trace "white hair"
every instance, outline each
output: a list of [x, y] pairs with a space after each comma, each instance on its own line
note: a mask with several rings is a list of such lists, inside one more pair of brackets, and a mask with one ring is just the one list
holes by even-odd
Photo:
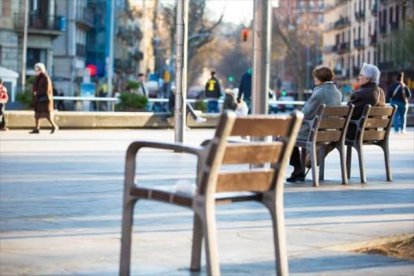
[[377, 66], [370, 64], [364, 63], [359, 74], [366, 77], [377, 84], [379, 84], [380, 76], [380, 71]]
[[42, 73], [46, 73], [46, 68], [44, 64], [42, 63], [36, 63], [34, 67], [35, 69], [38, 68]]

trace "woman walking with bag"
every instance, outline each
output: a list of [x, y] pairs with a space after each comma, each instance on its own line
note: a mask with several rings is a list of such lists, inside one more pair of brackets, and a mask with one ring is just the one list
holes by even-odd
[[406, 133], [406, 125], [409, 100], [411, 97], [411, 92], [409, 88], [405, 85], [404, 80], [404, 73], [402, 72], [397, 75], [396, 82], [391, 85], [388, 91], [387, 96], [387, 102], [390, 102], [391, 105], [397, 105], [397, 109], [393, 124], [393, 127], [396, 133], [399, 133], [400, 130], [402, 134]]
[[53, 103], [53, 93], [52, 84], [50, 79], [46, 71], [45, 65], [41, 63], [37, 63], [34, 68], [36, 75], [33, 86], [33, 99], [35, 115], [35, 127], [30, 133], [34, 134], [38, 134], [40, 131], [40, 119], [45, 118], [49, 121], [52, 126], [51, 134], [52, 133], [59, 129], [53, 119], [54, 104]]

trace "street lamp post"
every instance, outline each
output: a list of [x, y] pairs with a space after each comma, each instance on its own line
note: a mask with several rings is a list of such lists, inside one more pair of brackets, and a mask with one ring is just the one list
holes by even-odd
[[188, 26], [188, 0], [178, 0], [177, 4], [176, 31], [176, 73], [175, 75], [176, 79], [175, 110], [174, 114], [175, 126], [175, 142], [184, 142], [184, 131], [186, 122], [185, 118], [186, 110], [186, 101], [187, 79], [187, 72]]

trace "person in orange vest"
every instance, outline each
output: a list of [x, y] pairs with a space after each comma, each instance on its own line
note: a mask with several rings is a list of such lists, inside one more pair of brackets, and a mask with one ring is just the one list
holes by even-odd
[[3, 85], [3, 81], [0, 77], [0, 131], [7, 131], [8, 129], [6, 126], [5, 116], [4, 111], [5, 113], [5, 108], [6, 104], [8, 101], [8, 95], [6, 87]]

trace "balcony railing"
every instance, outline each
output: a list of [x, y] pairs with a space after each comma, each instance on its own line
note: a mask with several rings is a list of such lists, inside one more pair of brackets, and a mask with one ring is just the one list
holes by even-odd
[[365, 20], [365, 10], [360, 10], [355, 12], [355, 17], [357, 21], [360, 21]]
[[364, 40], [360, 38], [359, 39], [355, 39], [354, 42], [354, 47], [357, 49], [363, 49], [364, 47]]
[[83, 8], [85, 9], [79, 9], [77, 12], [77, 17], [76, 15], [77, 22], [87, 26], [88, 27], [93, 27], [94, 23], [94, 17], [92, 9], [88, 8]]
[[76, 56], [81, 57], [85, 57], [86, 55], [86, 46], [82, 44], [78, 43], [76, 45]]
[[398, 30], [399, 26], [399, 25], [398, 21], [393, 21], [395, 22], [391, 22], [390, 25], [390, 29], [393, 30]]
[[348, 18], [346, 17], [342, 17], [334, 23], [333, 28], [336, 29], [340, 29], [350, 25], [350, 22]]
[[[66, 27], [66, 18], [62, 16], [41, 16], [36, 13], [31, 13], [28, 17], [28, 30], [55, 31], [64, 31]], [[24, 13], [15, 13], [14, 18], [15, 28], [20, 31], [23, 31], [24, 27]]]
[[339, 48], [337, 52], [339, 53], [337, 54], [342, 54], [349, 51], [350, 47], [350, 46], [349, 42], [342, 42], [339, 46]]
[[377, 43], [377, 34], [376, 33], [370, 36], [370, 45], [376, 45]]
[[371, 14], [374, 16], [376, 16], [378, 12], [378, 7], [376, 3], [371, 7]]

